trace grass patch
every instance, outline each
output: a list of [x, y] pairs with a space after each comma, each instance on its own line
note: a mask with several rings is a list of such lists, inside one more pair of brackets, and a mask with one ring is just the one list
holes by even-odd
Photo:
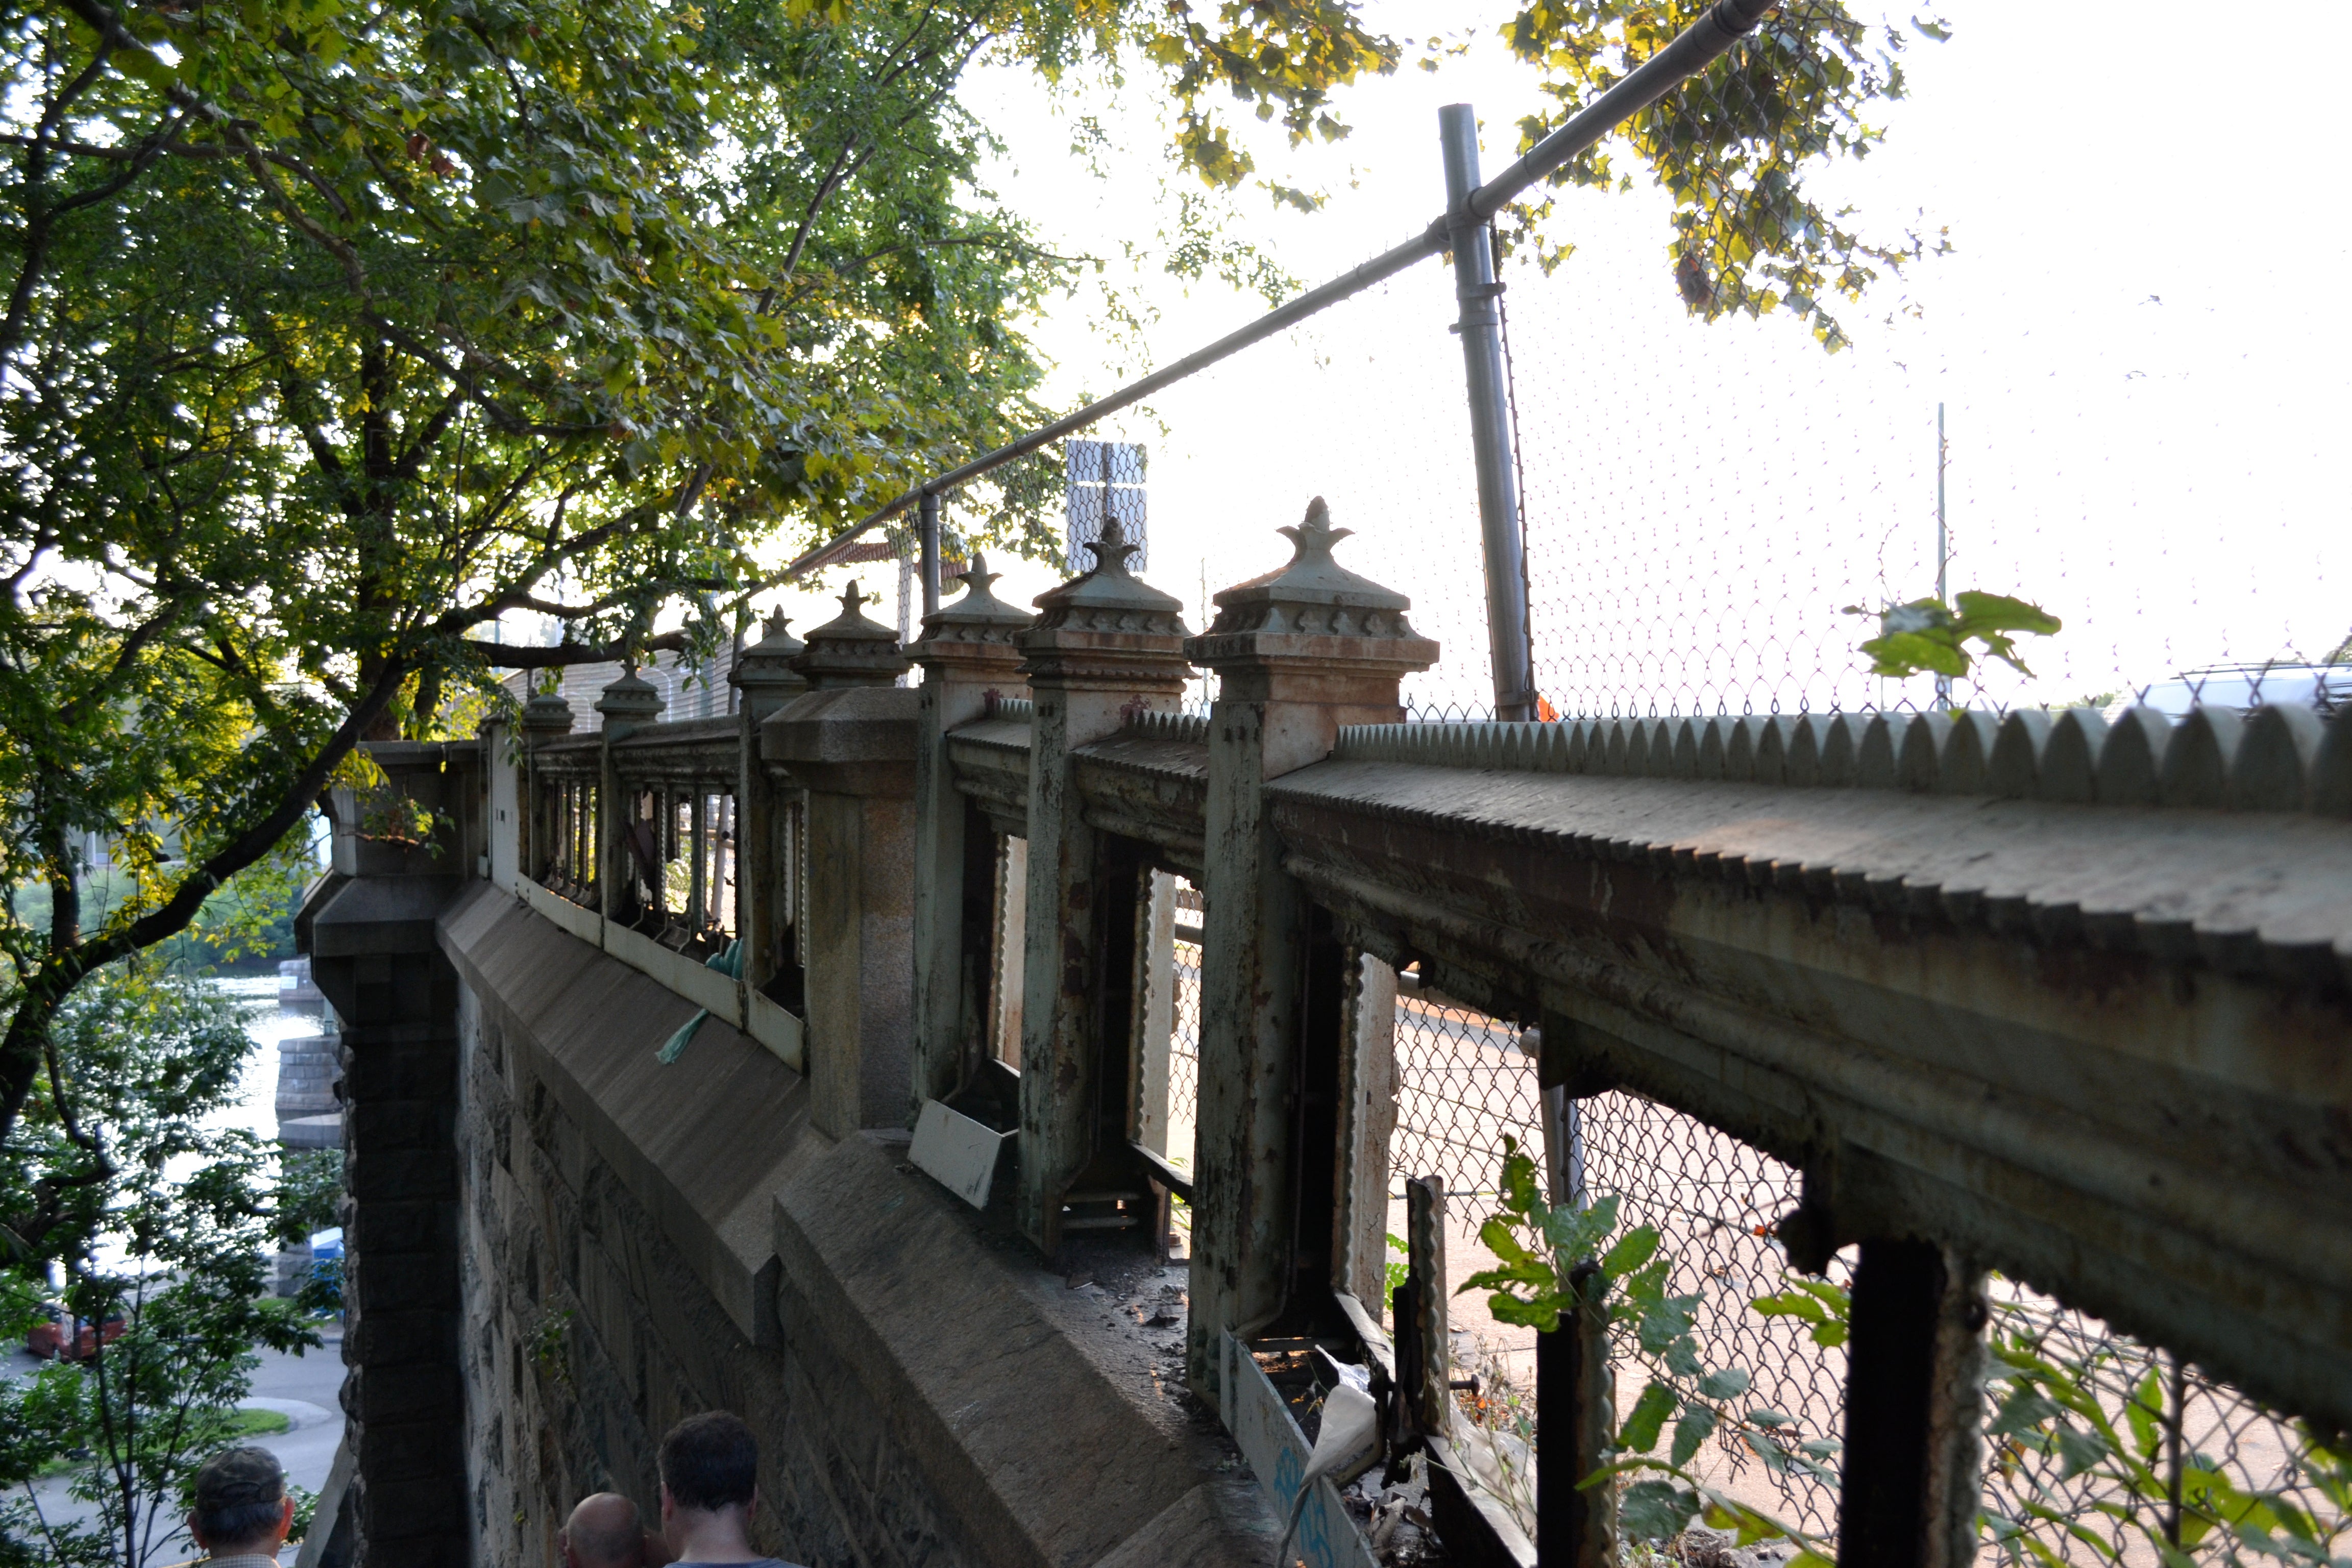
[[226, 1435], [228, 1439], [282, 1434], [290, 1429], [290, 1418], [283, 1412], [260, 1409], [242, 1409], [233, 1412]]
[[[221, 1440], [224, 1444], [285, 1433], [290, 1429], [291, 1420], [284, 1412], [258, 1409], [240, 1409], [231, 1413], [224, 1427]], [[40, 1479], [68, 1474], [95, 1463], [93, 1458], [60, 1455], [47, 1462], [37, 1474]]]

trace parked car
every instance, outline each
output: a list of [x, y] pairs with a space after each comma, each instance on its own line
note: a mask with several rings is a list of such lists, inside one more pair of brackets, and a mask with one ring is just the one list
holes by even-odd
[[121, 1312], [98, 1321], [69, 1317], [60, 1304], [50, 1302], [42, 1305], [39, 1317], [26, 1336], [26, 1351], [44, 1360], [69, 1359], [79, 1363], [94, 1358], [102, 1344], [112, 1342], [125, 1331], [126, 1321]]
[[2156, 682], [2138, 694], [2127, 691], [2105, 710], [2111, 720], [2137, 703], [2153, 708], [2176, 720], [2184, 719], [2195, 705], [2224, 706], [2246, 712], [2261, 704], [2307, 706], [2323, 716], [2332, 716], [2352, 701], [2352, 665], [2312, 665], [2274, 663], [2215, 666], [2179, 673], [2168, 680]]
[[344, 1258], [344, 1240], [341, 1227], [332, 1227], [315, 1234], [310, 1237], [313, 1273], [317, 1289], [311, 1293], [318, 1299], [313, 1304], [320, 1308], [337, 1310], [341, 1309]]

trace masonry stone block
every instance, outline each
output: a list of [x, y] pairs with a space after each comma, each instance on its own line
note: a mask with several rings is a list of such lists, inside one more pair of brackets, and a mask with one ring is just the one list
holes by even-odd
[[394, 1309], [379, 1315], [366, 1316], [346, 1328], [346, 1360], [364, 1368], [393, 1368], [419, 1363], [433, 1366], [450, 1364], [458, 1321], [457, 1313]]
[[1075, 776], [1078, 748], [1116, 733], [1134, 717], [1172, 709], [1192, 672], [1182, 655], [1181, 602], [1135, 577], [1126, 563], [1135, 551], [1113, 517], [1090, 549], [1095, 567], [1035, 599], [1039, 617], [1015, 638], [1034, 700], [1026, 811], [1028, 849], [1024, 934], [1018, 1207], [1023, 1232], [1049, 1257], [1062, 1246], [1065, 1198], [1099, 1155], [1125, 1152], [1105, 1147], [1101, 1082], [1105, 1050], [1095, 1007], [1097, 964], [1120, 945], [1134, 919], [1135, 868], [1117, 864], [1105, 835], [1087, 822]]
[[457, 1258], [453, 1250], [427, 1252], [371, 1252], [369, 1268], [362, 1286], [368, 1309], [379, 1312], [401, 1312], [415, 1310], [431, 1310], [455, 1300], [457, 1282]]
[[373, 1253], [454, 1252], [457, 1237], [457, 1216], [451, 1205], [435, 1201], [385, 1198], [355, 1207], [349, 1229], [354, 1244], [367, 1248]]
[[985, 1048], [995, 955], [990, 949], [995, 833], [958, 789], [947, 761], [946, 735], [984, 716], [992, 700], [1027, 695], [1016, 638], [1034, 617], [995, 598], [984, 560], [976, 553], [960, 578], [967, 589], [959, 600], [923, 618], [923, 640], [910, 651], [923, 668], [916, 760], [917, 840], [914, 848], [914, 1064], [910, 1100], [947, 1099], [971, 1079]]
[[355, 1099], [345, 1112], [346, 1134], [360, 1137], [373, 1151], [413, 1149], [444, 1154], [453, 1144], [457, 1109], [446, 1095], [425, 1099]]

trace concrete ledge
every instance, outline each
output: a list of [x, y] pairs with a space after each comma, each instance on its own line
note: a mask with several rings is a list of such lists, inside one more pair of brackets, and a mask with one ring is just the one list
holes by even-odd
[[455, 877], [387, 877], [350, 879], [334, 887], [316, 910], [306, 910], [310, 931], [310, 955], [320, 959], [433, 951], [432, 923], [459, 886]]
[[1105, 1322], [1101, 1306], [1032, 1263], [1024, 1250], [991, 1245], [976, 1217], [937, 1184], [904, 1165], [904, 1143], [887, 1133], [848, 1137], [798, 1170], [774, 1200], [775, 1247], [783, 1268], [785, 1342], [804, 1353], [831, 1353], [845, 1362], [922, 1467], [939, 1506], [957, 1519], [978, 1562], [1071, 1568], [1103, 1563], [1264, 1565], [1277, 1525], [1253, 1489], [1225, 1485], [1234, 1462], [1212, 1421], [1154, 1388], [1147, 1359]]
[[680, 1058], [667, 1067], [656, 1060], [656, 1048], [698, 1009], [692, 1002], [558, 928], [492, 884], [477, 883], [451, 907], [440, 925], [442, 946], [465, 983], [602, 1157], [652, 1215], [740, 1330], [754, 1342], [772, 1342], [774, 1268], [768, 1214], [770, 1197], [797, 1156], [825, 1141], [808, 1128], [805, 1084], [770, 1050], [717, 1017], [708, 1019]]
[[602, 933], [605, 951], [720, 1019], [740, 1026], [739, 994], [736, 981], [627, 927], [607, 921]]

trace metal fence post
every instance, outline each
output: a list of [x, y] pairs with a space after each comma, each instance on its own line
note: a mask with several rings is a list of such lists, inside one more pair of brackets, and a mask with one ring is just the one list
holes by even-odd
[[1983, 1338], [1987, 1314], [1981, 1270], [1935, 1242], [1906, 1238], [1863, 1240], [1853, 1284], [1837, 1561], [1844, 1568], [1959, 1568], [1972, 1560], [1982, 1484], [1980, 1425]]
[[937, 491], [927, 489], [921, 495], [919, 506], [919, 571], [922, 613], [924, 618], [936, 615], [940, 608], [941, 581], [940, 498]]
[[1171, 1060], [1173, 1021], [1175, 879], [1171, 874], [1155, 869], [1149, 874], [1148, 897], [1138, 911], [1139, 939], [1138, 954], [1137, 1023], [1131, 1037], [1135, 1055], [1132, 1081], [1136, 1095], [1134, 1123], [1136, 1141], [1163, 1157], [1167, 1154], [1171, 1109]]
[[1439, 110], [1447, 190], [1448, 221], [1460, 310], [1458, 325], [1465, 358], [1482, 534], [1496, 719], [1522, 721], [1536, 717], [1523, 542], [1513, 463], [1496, 300], [1501, 288], [1495, 276], [1490, 226], [1471, 214], [1468, 200], [1480, 183], [1476, 119], [1470, 104], [1453, 104]]

